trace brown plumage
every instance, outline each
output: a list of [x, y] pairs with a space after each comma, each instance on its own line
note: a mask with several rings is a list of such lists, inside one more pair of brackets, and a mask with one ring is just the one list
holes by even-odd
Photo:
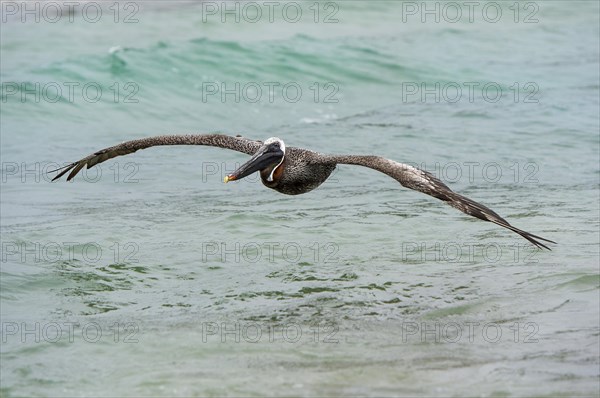
[[327, 180], [338, 164], [359, 165], [377, 170], [393, 178], [405, 187], [430, 195], [471, 216], [500, 225], [520, 235], [539, 248], [551, 249], [540, 241], [556, 243], [550, 240], [540, 237], [514, 227], [492, 210], [466, 197], [456, 193], [430, 173], [411, 166], [377, 156], [339, 155], [327, 155], [300, 148], [286, 147], [282, 140], [273, 137], [263, 142], [250, 140], [239, 136], [235, 137], [216, 134], [206, 135], [167, 135], [129, 141], [101, 150], [62, 168], [53, 181], [58, 179], [70, 171], [67, 180], [71, 180], [84, 166], [90, 168], [109, 159], [135, 152], [149, 147], [167, 145], [203, 145], [231, 149], [254, 156], [233, 173], [226, 177], [225, 182], [242, 178], [259, 170], [264, 185], [281, 193], [292, 195], [306, 193], [316, 188]]
[[251, 155], [255, 153], [262, 145], [262, 141], [254, 141], [246, 139], [240, 136], [234, 137], [216, 134], [211, 134], [207, 135], [164, 135], [128, 141], [98, 151], [76, 162], [74, 162], [60, 169], [61, 171], [52, 181], [57, 180], [69, 171], [71, 171], [66, 180], [69, 181], [86, 165], [88, 169], [109, 159], [133, 153], [139, 150], [155, 146], [178, 145], [200, 145], [218, 147], [235, 150], [241, 152]]

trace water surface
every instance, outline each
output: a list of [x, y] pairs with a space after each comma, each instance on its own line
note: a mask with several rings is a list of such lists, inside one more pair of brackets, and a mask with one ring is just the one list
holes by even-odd
[[[176, 396], [269, 395], [586, 396], [598, 394], [599, 360], [599, 144], [599, 16], [596, 2], [537, 2], [533, 8], [520, 3], [518, 18], [507, 1], [497, 22], [487, 21], [478, 8], [471, 22], [466, 14], [454, 24], [443, 14], [438, 22], [409, 7], [418, 3], [354, 1], [316, 4], [320, 12], [315, 24], [314, 3], [301, 3], [303, 15], [296, 23], [276, 12], [272, 23], [265, 15], [256, 23], [221, 18], [221, 11], [190, 3], [141, 3], [130, 9], [121, 4], [118, 22], [107, 4], [98, 23], [80, 11], [57, 21], [21, 22], [19, 13], [2, 22], [1, 199], [2, 233], [1, 291], [2, 353], [2, 396]], [[156, 148], [108, 162], [77, 177], [73, 183], [50, 183], [46, 171], [117, 142], [151, 135], [216, 131], [262, 139], [278, 135], [288, 144], [324, 152], [377, 154], [430, 170], [454, 189], [493, 208], [517, 226], [558, 242], [551, 252], [538, 251], [514, 233], [468, 217], [434, 199], [405, 189], [383, 174], [356, 167], [342, 167], [318, 190], [292, 198], [264, 188], [255, 176], [224, 186], [222, 178], [248, 156], [212, 148]]]

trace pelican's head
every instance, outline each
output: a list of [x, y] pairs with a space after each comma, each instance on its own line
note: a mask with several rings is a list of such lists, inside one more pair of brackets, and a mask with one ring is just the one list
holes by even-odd
[[269, 182], [273, 181], [273, 176], [278, 167], [283, 163], [286, 149], [283, 140], [276, 137], [272, 137], [267, 139], [254, 155], [244, 164], [235, 171], [224, 178], [224, 182], [227, 182], [241, 179], [257, 171], [265, 171], [269, 173], [267, 180]]

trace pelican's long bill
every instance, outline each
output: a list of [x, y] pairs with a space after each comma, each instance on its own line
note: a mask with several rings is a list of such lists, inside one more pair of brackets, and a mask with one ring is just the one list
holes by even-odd
[[267, 168], [270, 166], [275, 165], [281, 162], [285, 154], [278, 144], [272, 144], [268, 145], [264, 145], [245, 163], [232, 173], [225, 176], [224, 181], [225, 183], [232, 181], [241, 179], [253, 173]]

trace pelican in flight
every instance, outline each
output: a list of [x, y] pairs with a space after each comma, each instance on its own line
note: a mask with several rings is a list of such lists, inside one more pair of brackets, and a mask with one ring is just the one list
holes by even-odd
[[469, 215], [498, 225], [517, 233], [537, 247], [551, 249], [540, 241], [557, 243], [514, 227], [492, 210], [466, 197], [454, 192], [441, 181], [428, 172], [378, 156], [366, 155], [327, 155], [301, 148], [287, 147], [281, 139], [273, 137], [263, 142], [252, 140], [239, 136], [232, 136], [217, 134], [203, 135], [166, 135], [128, 141], [111, 147], [105, 148], [55, 171], [61, 171], [52, 181], [56, 180], [70, 171], [67, 180], [71, 180], [85, 166], [89, 168], [115, 157], [130, 154], [149, 147], [171, 145], [198, 145], [225, 148], [251, 155], [250, 159], [235, 171], [224, 178], [225, 182], [241, 179], [259, 170], [262, 182], [265, 186], [284, 194], [295, 195], [308, 192], [318, 187], [329, 177], [338, 164], [358, 165], [373, 169], [388, 175], [405, 187], [430, 195]]

